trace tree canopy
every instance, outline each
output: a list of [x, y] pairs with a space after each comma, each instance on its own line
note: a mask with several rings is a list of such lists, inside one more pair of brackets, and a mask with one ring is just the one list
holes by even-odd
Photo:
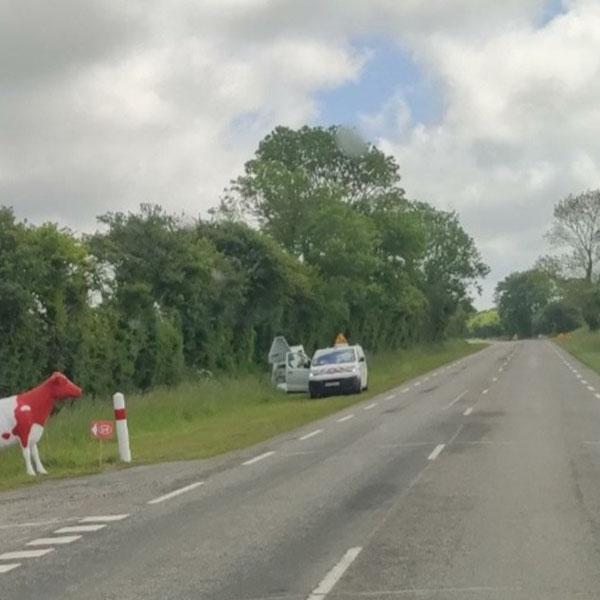
[[99, 217], [100, 231], [83, 237], [51, 224], [37, 226], [17, 221], [11, 209], [0, 208], [0, 392], [8, 393], [27, 387], [55, 368], [63, 370], [93, 394], [168, 385], [208, 370], [228, 370], [263, 365], [272, 337], [279, 334], [310, 349], [329, 344], [339, 330], [371, 351], [400, 348], [418, 341], [436, 340], [461, 332], [471, 311], [470, 296], [478, 279], [488, 273], [471, 237], [462, 229], [457, 215], [406, 198], [395, 159], [343, 129], [307, 127], [296, 130], [280, 127], [267, 136], [227, 191], [210, 221], [169, 214], [158, 206], [142, 205], [136, 213], [110, 213]]

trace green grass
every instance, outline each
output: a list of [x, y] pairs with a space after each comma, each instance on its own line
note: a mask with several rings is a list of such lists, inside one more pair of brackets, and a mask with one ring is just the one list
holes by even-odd
[[600, 374], [600, 332], [591, 332], [586, 328], [582, 328], [568, 334], [564, 339], [556, 338], [556, 342], [582, 362]]
[[[157, 389], [147, 394], [127, 397], [127, 408], [134, 464], [209, 457], [251, 445], [330, 414], [391, 388], [441, 365], [481, 349], [485, 345], [456, 341], [441, 345], [417, 348], [397, 353], [379, 354], [369, 359], [369, 391], [364, 394], [311, 400], [304, 395], [286, 395], [272, 388], [266, 375], [249, 374], [184, 384], [170, 389]], [[52, 478], [78, 475], [118, 468], [116, 441], [99, 442], [90, 438], [87, 426], [92, 419], [112, 419], [111, 401], [94, 401], [83, 398], [66, 407], [50, 420], [40, 445], [41, 456]], [[20, 448], [12, 447], [0, 454], [0, 490], [32, 481], [25, 473]]]

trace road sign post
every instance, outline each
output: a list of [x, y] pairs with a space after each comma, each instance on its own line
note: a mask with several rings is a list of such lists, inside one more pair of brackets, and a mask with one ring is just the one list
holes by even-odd
[[113, 397], [113, 403], [118, 443], [119, 456], [122, 462], [131, 462], [131, 455], [127, 419], [125, 405], [125, 399], [123, 393], [115, 393]]
[[90, 422], [90, 433], [93, 438], [98, 440], [98, 454], [99, 466], [102, 466], [102, 449], [103, 441], [113, 439], [114, 435], [114, 425], [112, 421], [106, 420], [95, 420]]

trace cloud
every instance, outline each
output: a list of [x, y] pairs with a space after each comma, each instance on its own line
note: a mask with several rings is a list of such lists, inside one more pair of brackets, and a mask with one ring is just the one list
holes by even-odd
[[406, 90], [398, 89], [375, 114], [357, 116], [357, 122], [387, 151], [397, 156], [408, 194], [443, 208], [456, 209], [493, 269], [483, 302], [490, 302], [495, 281], [516, 268], [527, 268], [544, 249], [542, 234], [550, 220], [552, 205], [567, 193], [599, 185], [600, 5], [594, 0], [569, 0], [560, 11], [555, 0], [477, 0], [371, 0], [325, 0], [158, 0], [149, 5], [141, 0], [61, 0], [50, 3], [0, 1], [0, 203], [13, 205], [18, 214], [37, 221], [52, 219], [79, 229], [93, 229], [95, 216], [109, 210], [133, 210], [141, 202], [159, 202], [169, 209], [196, 214], [214, 205], [230, 178], [237, 174], [262, 137], [277, 124], [297, 126], [318, 118], [317, 93], [358, 79], [368, 66], [369, 50], [355, 41], [379, 35], [401, 45], [428, 80], [428, 93], [439, 93], [442, 110], [434, 123], [422, 124], [415, 119]]

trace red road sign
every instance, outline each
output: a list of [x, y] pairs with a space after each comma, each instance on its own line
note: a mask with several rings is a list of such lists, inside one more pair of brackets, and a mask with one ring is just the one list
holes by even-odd
[[96, 420], [90, 422], [90, 433], [94, 438], [99, 439], [112, 439], [114, 435], [114, 425], [112, 421], [106, 420]]

